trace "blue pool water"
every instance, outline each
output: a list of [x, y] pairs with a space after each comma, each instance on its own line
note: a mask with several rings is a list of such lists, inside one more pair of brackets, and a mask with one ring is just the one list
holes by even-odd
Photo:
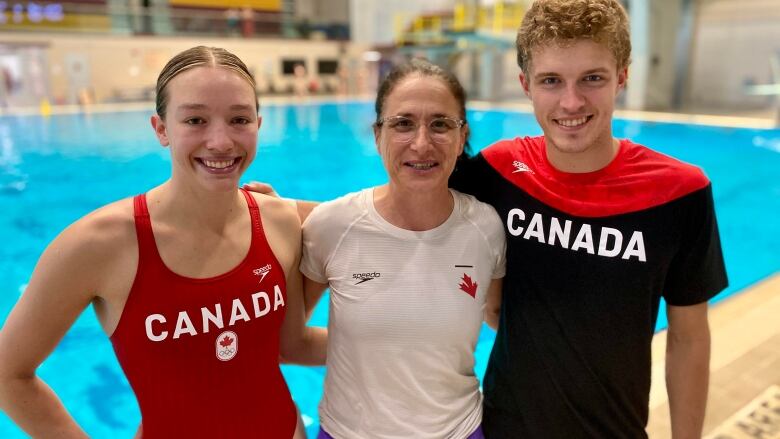
[[[144, 191], [166, 180], [170, 164], [167, 150], [159, 146], [149, 124], [149, 111], [42, 117], [0, 117], [0, 271], [0, 322], [4, 320], [23, 290], [42, 250], [65, 226], [99, 206]], [[780, 130], [753, 130], [617, 120], [615, 124], [616, 137], [627, 137], [704, 168], [713, 182], [719, 223], [731, 286], [714, 300], [719, 300], [780, 270], [780, 150]], [[325, 200], [385, 181], [385, 175], [374, 145], [370, 127], [373, 117], [371, 102], [264, 107], [259, 153], [244, 179], [268, 181], [287, 197]], [[71, 413], [92, 437], [131, 437], [140, 421], [136, 402], [92, 311], [87, 309], [38, 372], [58, 394]], [[517, 112], [471, 111], [472, 145], [483, 147], [498, 139], [523, 134], [541, 134], [532, 115]], [[308, 423], [310, 436], [317, 427], [317, 405], [322, 393], [323, 368], [288, 366], [282, 367], [294, 397]], [[482, 377], [493, 338], [492, 330], [484, 329], [477, 348], [477, 375]], [[4, 415], [0, 414], [0, 438], [25, 437]], [[324, 326], [327, 318], [327, 306], [318, 306], [311, 323]], [[659, 318], [659, 328], [667, 324], [663, 313]]]

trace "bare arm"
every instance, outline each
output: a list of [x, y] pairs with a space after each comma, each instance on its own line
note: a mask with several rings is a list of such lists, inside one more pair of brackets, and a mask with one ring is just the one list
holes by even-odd
[[484, 320], [492, 329], [497, 330], [499, 322], [502, 293], [503, 278], [493, 279], [489, 285], [487, 295], [484, 313]]
[[328, 285], [316, 282], [303, 275], [304, 289], [304, 300], [305, 304], [306, 320], [309, 320], [314, 309]]
[[267, 231], [266, 235], [274, 253], [282, 265], [286, 276], [286, 285], [287, 293], [285, 318], [281, 329], [280, 346], [281, 361], [309, 365], [321, 365], [325, 363], [327, 344], [327, 329], [319, 327], [310, 327], [306, 325], [306, 313], [304, 301], [302, 276], [298, 268], [301, 256], [301, 227], [296, 210], [292, 205], [276, 198], [258, 195], [254, 197], [261, 203], [263, 220]]
[[709, 383], [710, 337], [707, 314], [707, 302], [690, 306], [667, 306], [667, 313], [669, 324], [666, 353], [666, 381], [669, 400], [672, 429], [672, 438], [677, 439], [701, 438]]
[[326, 360], [327, 342], [327, 328], [306, 326], [309, 314], [304, 300], [302, 276], [299, 270], [293, 268], [287, 278], [287, 308], [282, 333], [281, 354], [283, 361], [309, 365], [324, 365]]
[[36, 369], [52, 351], [78, 316], [93, 298], [96, 285], [94, 273], [102, 269], [93, 254], [101, 252], [83, 241], [82, 236], [91, 230], [77, 223], [66, 230], [48, 247], [40, 259], [27, 288], [10, 314], [0, 335], [0, 407], [26, 432], [33, 437], [87, 437], [84, 431], [76, 424], [52, 389], [35, 375]]

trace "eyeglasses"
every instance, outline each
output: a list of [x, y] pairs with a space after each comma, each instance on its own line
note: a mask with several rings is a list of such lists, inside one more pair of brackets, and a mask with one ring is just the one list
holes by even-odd
[[[416, 120], [403, 116], [391, 116], [379, 119], [376, 123], [377, 127], [387, 126], [393, 141], [400, 143], [410, 143], [415, 137], [421, 124]], [[467, 121], [446, 117], [436, 117], [427, 122], [427, 133], [432, 142], [440, 144], [452, 141], [452, 133], [457, 129], [464, 125]]]

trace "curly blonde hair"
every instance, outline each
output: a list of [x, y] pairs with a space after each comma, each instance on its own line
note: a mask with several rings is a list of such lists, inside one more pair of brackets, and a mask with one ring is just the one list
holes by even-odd
[[626, 12], [618, 0], [536, 0], [524, 16], [516, 41], [518, 66], [527, 74], [532, 61], [531, 52], [535, 47], [550, 43], [565, 45], [581, 39], [589, 39], [606, 46], [614, 55], [619, 70], [629, 65], [631, 48], [628, 20]]

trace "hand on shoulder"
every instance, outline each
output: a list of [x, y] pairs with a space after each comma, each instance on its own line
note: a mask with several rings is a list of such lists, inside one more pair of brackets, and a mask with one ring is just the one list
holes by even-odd
[[274, 197], [279, 197], [278, 193], [275, 190], [269, 183], [267, 183], [252, 181], [253, 182], [243, 184], [242, 188], [248, 191], [258, 193], [265, 194]]
[[297, 270], [297, 266], [300, 255], [301, 243], [301, 224], [295, 204], [287, 200], [257, 193], [250, 192], [258, 204], [266, 238], [273, 252], [288, 276], [292, 269]]
[[260, 193], [250, 192], [258, 204], [264, 223], [267, 217], [271, 221], [278, 222], [286, 227], [296, 228], [300, 229], [300, 220], [298, 216], [296, 204], [294, 201]]

